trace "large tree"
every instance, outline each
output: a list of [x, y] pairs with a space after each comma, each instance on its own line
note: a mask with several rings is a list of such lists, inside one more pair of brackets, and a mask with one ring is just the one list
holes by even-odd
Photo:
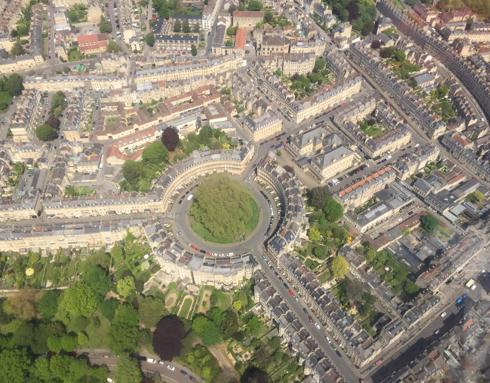
[[172, 360], [174, 357], [179, 356], [182, 348], [182, 341], [185, 334], [184, 326], [180, 319], [174, 315], [173, 315], [162, 318], [157, 325], [153, 337], [153, 348], [162, 360]]
[[116, 310], [114, 319], [109, 332], [111, 349], [115, 354], [119, 355], [123, 353], [129, 353], [134, 352], [137, 346], [140, 333], [139, 326], [139, 321], [138, 314], [132, 306], [125, 304], [123, 305], [119, 305]]
[[139, 366], [137, 361], [133, 359], [126, 355], [119, 355], [118, 359], [115, 380], [119, 383], [140, 383], [142, 380], [142, 374]]
[[37, 307], [38, 311], [44, 319], [48, 320], [52, 319], [55, 315], [57, 311], [60, 298], [60, 292], [55, 290], [47, 290], [42, 296], [38, 303]]
[[147, 148], [143, 151], [142, 158], [143, 162], [155, 165], [160, 165], [167, 161], [168, 156], [168, 152], [166, 148], [161, 141], [156, 141], [147, 146]]
[[311, 189], [307, 192], [307, 196], [309, 205], [313, 206], [313, 207], [321, 209], [324, 205], [327, 200], [330, 196], [330, 195], [326, 187], [318, 187], [316, 188]]
[[143, 323], [145, 327], [150, 328], [154, 327], [163, 316], [165, 312], [165, 309], [162, 301], [163, 300], [148, 296], [139, 298], [138, 302], [139, 306], [138, 310], [140, 317], [141, 322]]
[[2, 84], [3, 82], [2, 90], [4, 90], [8, 92], [11, 97], [20, 95], [23, 89], [23, 78], [19, 75], [15, 73], [3, 79]]
[[36, 128], [35, 133], [38, 139], [42, 141], [51, 141], [57, 138], [58, 138], [58, 134], [57, 130], [52, 128], [52, 127], [47, 124], [43, 124]]
[[167, 127], [163, 132], [161, 140], [169, 152], [171, 152], [175, 151], [175, 150], [179, 144], [180, 140], [178, 133], [176, 129], [172, 127]]
[[82, 279], [95, 293], [103, 298], [110, 289], [112, 285], [111, 279], [107, 271], [98, 265], [94, 264], [88, 264], [85, 268], [82, 275]]
[[341, 204], [336, 201], [333, 197], [328, 197], [323, 207], [323, 211], [327, 220], [331, 222], [335, 222], [342, 218], [343, 214], [343, 208]]
[[28, 381], [29, 371], [31, 360], [26, 350], [22, 349], [7, 349], [0, 352], [0, 383], [24, 383]]
[[199, 315], [193, 320], [192, 327], [193, 331], [202, 339], [204, 345], [209, 346], [218, 343], [222, 340], [220, 331], [216, 324], [203, 315]]
[[430, 214], [425, 214], [427, 215], [423, 215], [420, 219], [421, 226], [425, 231], [429, 233], [433, 233], [437, 228], [440, 224], [437, 218]]
[[104, 18], [106, 17], [102, 16], [101, 17], [99, 25], [99, 31], [102, 33], [111, 33], [112, 31], [112, 26], [111, 22]]
[[349, 264], [347, 260], [342, 256], [339, 255], [334, 258], [332, 262], [331, 268], [333, 274], [336, 279], [343, 279], [347, 274], [349, 270]]
[[97, 309], [99, 302], [96, 294], [87, 284], [80, 282], [73, 285], [64, 291], [59, 305], [58, 312], [59, 317], [64, 321], [69, 321], [74, 318], [81, 315], [87, 317], [91, 317]]

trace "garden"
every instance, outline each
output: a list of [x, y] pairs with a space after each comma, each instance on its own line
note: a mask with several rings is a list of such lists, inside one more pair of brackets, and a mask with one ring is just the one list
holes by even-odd
[[[238, 289], [226, 291], [203, 285], [199, 291], [190, 292], [181, 284], [171, 283], [164, 289], [145, 289], [146, 283], [158, 267], [147, 255], [151, 252], [147, 243], [129, 233], [108, 252], [101, 250], [81, 253], [77, 252], [41, 257], [38, 253], [25, 256], [2, 255], [0, 267], [3, 271], [2, 280], [22, 290], [12, 292], [0, 298], [0, 381], [19, 383], [34, 381], [44, 383], [81, 381], [82, 377], [92, 382], [105, 382], [110, 375], [119, 383], [141, 383], [142, 377], [137, 355], [143, 355], [181, 362], [209, 383], [221, 381], [230, 374], [221, 367], [224, 357], [232, 369], [231, 373], [235, 378], [258, 374], [267, 378], [270, 382], [299, 381], [303, 370], [282, 346], [275, 330], [269, 327], [253, 310], [253, 285], [251, 280]], [[92, 366], [84, 353], [91, 349], [107, 349], [119, 359], [112, 374], [105, 366]], [[37, 290], [48, 285], [48, 274], [52, 289]]]
[[[183, 334], [171, 315], [162, 319], [162, 322], [171, 321], [174, 331], [165, 331], [159, 339], [154, 338], [154, 347], [160, 358], [171, 356], [181, 363], [188, 366], [207, 382], [216, 382], [247, 377], [251, 370], [258, 370], [269, 382], [293, 382], [302, 376], [302, 369], [283, 348], [273, 329], [268, 326], [251, 310], [254, 304], [252, 296], [253, 292], [253, 283], [248, 282], [238, 289], [230, 291], [219, 290], [209, 286], [202, 286], [197, 296], [196, 310], [189, 320], [182, 315], [178, 316], [184, 329]], [[189, 296], [181, 287], [171, 283], [165, 292], [166, 295], [176, 292], [181, 297]], [[224, 358], [233, 371], [226, 371], [218, 366], [225, 363]], [[175, 332], [181, 334], [180, 341], [177, 345], [173, 340]]]
[[368, 243], [364, 243], [356, 250], [361, 254], [363, 254], [366, 258], [367, 263], [392, 290], [395, 294], [400, 296], [403, 300], [409, 300], [413, 298], [419, 293], [420, 289], [410, 278], [408, 267], [397, 259], [388, 249], [377, 251], [370, 247]]
[[407, 59], [404, 51], [393, 47], [386, 47], [380, 49], [380, 56], [385, 59], [387, 59], [394, 73], [401, 79], [405, 80], [409, 80], [413, 73], [420, 71], [420, 67], [418, 65], [411, 62]]
[[426, 99], [428, 106], [432, 112], [439, 116], [443, 121], [447, 122], [454, 119], [456, 116], [456, 112], [448, 96], [449, 91], [449, 87], [446, 85], [438, 85], [436, 89], [432, 90]]
[[331, 84], [334, 80], [334, 74], [329, 68], [325, 59], [321, 57], [316, 58], [313, 71], [305, 75], [301, 74], [295, 74], [290, 78], [286, 77], [279, 69], [274, 73], [294, 92], [296, 99], [302, 99], [312, 95], [323, 85]]
[[330, 194], [325, 187], [317, 187], [319, 188], [310, 189], [307, 194], [309, 219], [308, 241], [304, 247], [297, 249], [299, 257], [303, 260], [306, 267], [316, 272], [321, 280], [325, 282], [336, 277], [340, 277], [343, 273], [337, 268], [332, 269], [332, 264], [335, 259], [342, 259], [342, 257], [335, 257], [339, 248], [349, 241], [349, 234], [346, 226], [342, 225], [340, 222], [343, 216], [343, 208]]
[[375, 139], [381, 136], [386, 133], [386, 128], [380, 124], [374, 119], [370, 118], [363, 120], [359, 125], [361, 131], [369, 137]]
[[[94, 382], [105, 382], [109, 374], [106, 367], [91, 366], [86, 358], [75, 353], [79, 349], [101, 348], [110, 350], [121, 360], [116, 369], [116, 377], [127, 376], [117, 382], [138, 383], [142, 380], [137, 361], [131, 355], [151, 348], [151, 327], [164, 313], [162, 305], [154, 305], [158, 298], [143, 294], [144, 284], [157, 267], [147, 256], [150, 250], [148, 244], [128, 233], [124, 240], [114, 246], [110, 252], [92, 251], [82, 256], [78, 253], [49, 257], [43, 258], [36, 254], [15, 257], [2, 255], [2, 282], [9, 281], [22, 290], [11, 293], [0, 299], [0, 381], [22, 383], [27, 381], [46, 382], [81, 381], [82, 377]], [[54, 286], [54, 274], [58, 275], [56, 282], [63, 285], [61, 289], [39, 290], [31, 289], [46, 284], [50, 277]]]
[[[234, 144], [231, 139], [225, 133], [218, 129], [214, 129], [206, 125], [200, 129], [198, 133], [190, 133], [185, 139], [181, 140], [176, 130], [172, 128], [168, 128], [163, 132], [161, 140], [153, 142], [144, 149], [141, 160], [128, 160], [124, 162], [122, 169], [124, 178], [120, 184], [121, 189], [125, 191], [133, 191], [146, 192], [150, 190], [155, 179], [159, 177], [166, 168], [171, 164], [183, 159], [189, 155], [195, 150], [201, 150], [205, 148], [214, 149], [227, 149], [232, 148]], [[159, 106], [157, 102], [151, 102], [146, 104], [142, 104], [140, 107], [150, 110]]]

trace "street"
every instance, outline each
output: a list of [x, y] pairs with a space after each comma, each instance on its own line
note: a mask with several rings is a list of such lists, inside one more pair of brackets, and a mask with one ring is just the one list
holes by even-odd
[[288, 292], [289, 289], [285, 287], [283, 283], [288, 283], [283, 280], [281, 281], [275, 272], [279, 273], [278, 269], [272, 261], [269, 267], [263, 250], [259, 245], [253, 250], [256, 255], [256, 259], [265, 275], [277, 292], [298, 318], [302, 324], [322, 350], [328, 357], [330, 361], [340, 374], [345, 378], [347, 382], [358, 382], [359, 378], [356, 367], [354, 366], [344, 357], [339, 356], [334, 350], [327, 340], [324, 332], [316, 328], [314, 324], [309, 320], [308, 316], [303, 309], [307, 307], [300, 302], [297, 297], [292, 297]]
[[[153, 375], [158, 373], [161, 377], [170, 383], [198, 383], [202, 382], [201, 378], [195, 375], [187, 368], [175, 362], [165, 362], [165, 361], [154, 363], [150, 363], [140, 356], [141, 370], [147, 375]], [[97, 365], [106, 365], [113, 374], [116, 369], [117, 365], [117, 357], [113, 355], [107, 350], [80, 350], [77, 354], [87, 355], [91, 363]]]

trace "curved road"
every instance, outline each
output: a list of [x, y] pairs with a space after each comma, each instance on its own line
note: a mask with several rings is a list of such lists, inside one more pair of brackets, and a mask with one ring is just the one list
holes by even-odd
[[[202, 382], [201, 378], [197, 376], [187, 368], [175, 362], [169, 362], [163, 361], [156, 363], [149, 363], [141, 356], [140, 361], [141, 370], [148, 375], [152, 375], [157, 373], [169, 383], [200, 383]], [[113, 355], [107, 350], [80, 350], [77, 354], [86, 355], [91, 363], [97, 365], [106, 365], [112, 373], [115, 371], [117, 364], [117, 357]]]
[[378, 10], [384, 15], [390, 18], [398, 29], [403, 33], [410, 37], [413, 41], [423, 49], [427, 50], [449, 69], [466, 87], [481, 107], [486, 116], [490, 121], [490, 95], [488, 91], [479, 79], [474, 74], [469, 64], [453, 54], [452, 49], [449, 45], [440, 42], [435, 39], [424, 34], [421, 30], [417, 28], [403, 15], [396, 11], [390, 1], [386, 0], [382, 0], [377, 3]]
[[183, 202], [174, 204], [171, 216], [174, 218], [174, 234], [181, 239], [181, 243], [187, 245], [193, 244], [200, 248], [208, 252], [226, 255], [232, 251], [235, 255], [249, 252], [254, 245], [263, 241], [265, 236], [271, 219], [270, 208], [268, 203], [265, 198], [261, 195], [253, 181], [247, 180], [243, 180], [252, 194], [259, 207], [260, 213], [259, 221], [254, 231], [243, 241], [231, 244], [219, 244], [207, 242], [196, 235], [190, 227], [188, 216], [188, 212], [193, 201], [187, 199], [199, 181], [198, 179], [175, 199]]

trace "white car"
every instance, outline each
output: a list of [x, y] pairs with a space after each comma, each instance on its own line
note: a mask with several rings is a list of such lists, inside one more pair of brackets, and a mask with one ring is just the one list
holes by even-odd
[[440, 317], [441, 315], [441, 318], [445, 318], [447, 316], [447, 312], [442, 312], [444, 313], [441, 313]]
[[159, 361], [158, 362], [159, 365], [164, 365], [164, 361], [161, 360]]
[[320, 325], [317, 323], [315, 323], [315, 327], [319, 330], [321, 329]]
[[167, 365], [167, 369], [171, 371], [175, 371], [175, 366], [171, 365]]

